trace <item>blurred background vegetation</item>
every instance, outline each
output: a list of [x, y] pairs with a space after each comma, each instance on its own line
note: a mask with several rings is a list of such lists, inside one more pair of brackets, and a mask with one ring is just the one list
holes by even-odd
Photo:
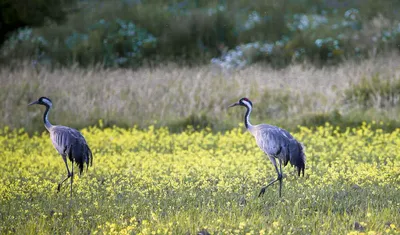
[[[328, 121], [338, 125], [351, 126], [358, 125], [363, 121], [386, 121], [386, 130], [399, 127], [400, 103], [400, 71], [398, 54], [400, 47], [400, 0], [234, 0], [49, 0], [0, 0], [0, 83], [1, 110], [4, 114], [0, 123], [14, 128], [25, 127], [31, 131], [42, 130], [39, 117], [31, 127], [32, 115], [27, 115], [25, 104], [45, 94], [64, 104], [70, 103], [58, 114], [54, 113], [57, 123], [79, 127], [96, 124], [100, 118], [108, 125], [129, 126], [135, 124], [145, 127], [155, 122], [178, 131], [187, 125], [210, 126], [216, 130], [229, 129], [241, 120], [242, 112], [228, 112], [224, 106], [244, 96], [250, 96], [260, 109], [253, 113], [255, 121], [268, 122], [292, 129], [299, 125], [315, 126]], [[71, 118], [70, 110], [86, 117], [82, 120]], [[214, 66], [224, 73], [214, 72]], [[128, 73], [126, 69], [137, 72]]]
[[134, 68], [146, 63], [150, 64], [171, 61], [187, 64], [212, 63], [224, 68], [237, 67], [241, 68], [257, 61], [264, 61], [275, 66], [285, 66], [294, 61], [310, 61], [318, 65], [335, 64], [349, 58], [362, 59], [386, 50], [400, 50], [400, 2], [396, 0], [373, 1], [375, 0], [240, 0], [233, 1], [221, 0], [33, 0], [28, 2], [20, 0], [0, 0], [0, 23], [2, 48], [1, 59], [6, 63], [28, 58], [34, 63], [55, 66], [67, 66], [75, 64], [86, 66], [97, 64], [107, 67], [125, 67]]

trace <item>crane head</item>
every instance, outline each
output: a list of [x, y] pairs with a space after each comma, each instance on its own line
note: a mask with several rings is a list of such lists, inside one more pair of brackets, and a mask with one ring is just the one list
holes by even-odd
[[44, 105], [50, 107], [52, 106], [52, 102], [49, 98], [45, 97], [41, 97], [36, 101], [34, 101], [28, 104], [28, 106], [36, 104]]
[[244, 97], [245, 98], [241, 98], [238, 102], [234, 103], [233, 104], [228, 107], [230, 107], [239, 106], [237, 105], [244, 106], [250, 108], [252, 107], [252, 103], [249, 99]]

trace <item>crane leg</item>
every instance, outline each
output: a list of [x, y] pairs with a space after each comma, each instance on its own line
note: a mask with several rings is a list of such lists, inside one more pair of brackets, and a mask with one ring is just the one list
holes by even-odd
[[74, 162], [72, 162], [72, 167], [71, 178], [70, 191], [70, 195], [72, 199], [72, 187], [73, 183], [74, 171]]
[[279, 197], [281, 197], [282, 185], [283, 181], [282, 183], [283, 176], [282, 167], [282, 163], [281, 159], [279, 159], [280, 171], [280, 175], [278, 172], [278, 177], [280, 185], [279, 190]]
[[263, 187], [262, 188], [260, 192], [258, 197], [262, 196], [263, 195], [264, 195], [266, 188], [267, 188], [273, 184], [278, 181], [280, 181], [280, 197], [281, 195], [282, 179], [282, 175], [280, 171], [278, 169], [276, 162], [274, 158], [270, 157], [271, 161], [274, 165], [277, 173], [278, 175], [277, 179], [276, 179], [272, 181], [267, 185]]
[[66, 178], [63, 180], [62, 181], [62, 182], [58, 184], [57, 192], [59, 192], [61, 188], [62, 183], [63, 183], [71, 177], [72, 175], [69, 170], [67, 162], [66, 156], [62, 156], [63, 159], [65, 163], [67, 170], [68, 174]]

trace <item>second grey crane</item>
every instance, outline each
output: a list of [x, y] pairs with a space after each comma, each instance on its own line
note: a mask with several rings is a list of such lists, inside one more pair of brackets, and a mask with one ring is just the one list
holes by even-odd
[[[65, 126], [53, 125], [49, 122], [48, 117], [48, 113], [52, 106], [52, 103], [50, 99], [46, 97], [40, 97], [37, 101], [31, 102], [28, 106], [36, 104], [43, 105], [46, 107], [43, 118], [44, 124], [46, 128], [49, 132], [53, 145], [61, 156], [66, 166], [68, 175], [62, 182], [58, 184], [57, 190], [59, 193], [62, 183], [63, 183], [70, 178], [70, 194], [72, 198], [72, 187], [74, 172], [74, 161], [79, 168], [81, 174], [82, 174], [85, 162], [89, 168], [89, 164], [92, 165], [92, 153], [85, 139], [80, 132], [75, 129]], [[70, 172], [67, 161], [67, 156], [72, 163], [71, 165], [72, 169]]]
[[[282, 161], [285, 167], [288, 162], [297, 167], [298, 175], [299, 177], [301, 172], [304, 178], [305, 162], [306, 158], [302, 144], [295, 139], [288, 131], [278, 127], [266, 124], [262, 124], [253, 126], [249, 121], [249, 117], [252, 110], [252, 102], [246, 98], [241, 98], [238, 102], [231, 105], [228, 107], [243, 106], [247, 108], [244, 118], [245, 128], [255, 137], [257, 145], [268, 155], [270, 160], [274, 166], [278, 175], [277, 179], [273, 180], [269, 184], [262, 188], [259, 194], [259, 197], [265, 193], [266, 188], [278, 181], [280, 182], [279, 195], [281, 198], [282, 184]], [[279, 162], [279, 170], [276, 160], [276, 158]]]

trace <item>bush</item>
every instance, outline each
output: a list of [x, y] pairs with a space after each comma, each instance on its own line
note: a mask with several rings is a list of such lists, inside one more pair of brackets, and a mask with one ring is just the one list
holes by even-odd
[[287, 16], [287, 26], [291, 32], [287, 35], [276, 41], [261, 41], [244, 44], [237, 46], [233, 49], [226, 52], [219, 58], [211, 59], [213, 63], [225, 69], [236, 68], [242, 68], [256, 61], [263, 60], [276, 65], [286, 65], [293, 61], [302, 61], [307, 60], [315, 63], [324, 64], [336, 64], [348, 58], [362, 59], [367, 57], [392, 48], [398, 48], [398, 43], [400, 36], [400, 23], [394, 23], [381, 15], [379, 15], [369, 21], [363, 21], [364, 17], [362, 17], [357, 9], [352, 8], [344, 12], [342, 17], [335, 11], [328, 13], [324, 12], [320, 14], [296, 14]]
[[[8, 61], [12, 58], [20, 59], [28, 57], [37, 62], [53, 65], [69, 65], [77, 63], [83, 66], [100, 63], [107, 67], [136, 67], [146, 60], [159, 62], [172, 60], [187, 63], [211, 62], [225, 69], [240, 68], [261, 60], [277, 66], [284, 66], [293, 61], [302, 61], [306, 60], [321, 64], [336, 64], [347, 58], [363, 58], [397, 47], [400, 40], [400, 19], [396, 13], [400, 3], [391, 0], [379, 3], [368, 0], [367, 3], [354, 0], [338, 1], [303, 0], [300, 5], [298, 1], [290, 0], [278, 2], [270, 0], [242, 1], [229, 2], [221, 0], [193, 1], [136, 1], [132, 0], [116, 1], [105, 0], [99, 1], [81, 1], [79, 5], [80, 12], [70, 14], [67, 22], [63, 25], [50, 24], [40, 28], [18, 30], [3, 46], [3, 60]], [[29, 31], [29, 39], [21, 40], [20, 35]], [[369, 6], [374, 6], [377, 11], [371, 11]]]
[[5, 44], [3, 48], [3, 57], [12, 56], [15, 58], [23, 59], [30, 50], [31, 53], [27, 55], [36, 63], [51, 63], [54, 61], [64, 65], [70, 65], [77, 62], [81, 65], [86, 66], [101, 63], [107, 67], [113, 67], [136, 66], [146, 55], [146, 54], [154, 49], [157, 43], [157, 39], [145, 30], [137, 26], [132, 22], [117, 19], [113, 22], [109, 22], [102, 20], [92, 25], [86, 32], [82, 33], [74, 32], [65, 39], [62, 46], [59, 45], [59, 41], [48, 41], [40, 36], [33, 36], [32, 29], [28, 28], [19, 29]]
[[89, 65], [100, 61], [107, 67], [113, 67], [117, 66], [121, 67], [126, 66], [135, 66], [145, 57], [146, 53], [154, 49], [157, 43], [156, 38], [145, 30], [136, 26], [133, 22], [125, 21], [121, 19], [117, 19], [113, 22], [108, 22], [104, 20], [101, 20], [89, 28], [86, 33], [74, 33], [65, 40], [66, 47], [72, 52], [70, 59], [72, 60], [65, 63], [77, 62], [82, 65]]

